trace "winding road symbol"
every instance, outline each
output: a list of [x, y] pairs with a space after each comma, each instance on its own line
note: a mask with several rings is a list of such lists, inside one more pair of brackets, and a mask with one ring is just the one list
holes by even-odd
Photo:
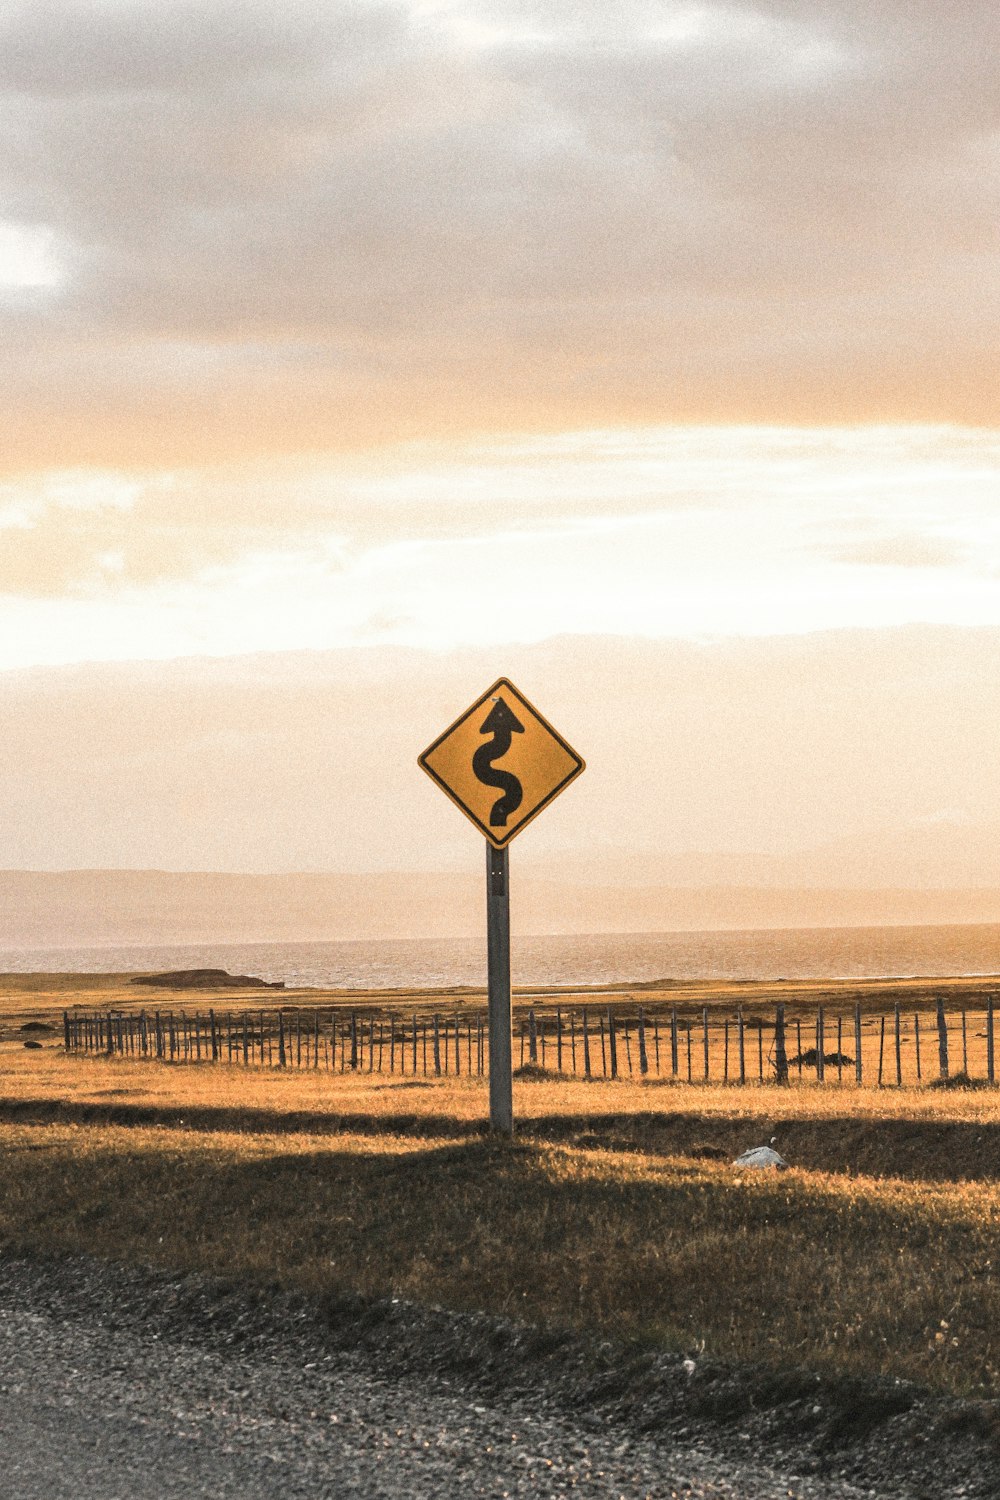
[[491, 827], [506, 827], [508, 816], [520, 806], [523, 799], [523, 789], [520, 780], [510, 772], [495, 768], [493, 763], [503, 758], [509, 751], [514, 733], [524, 733], [524, 727], [501, 697], [497, 697], [490, 712], [480, 728], [480, 734], [492, 734], [492, 740], [479, 746], [472, 759], [472, 769], [477, 779], [485, 785], [503, 789], [503, 795], [495, 801], [490, 813], [489, 822]]
[[583, 771], [585, 762], [509, 679], [501, 677], [484, 692], [418, 757], [418, 764], [469, 819], [495, 850], [505, 849], [513, 838]]

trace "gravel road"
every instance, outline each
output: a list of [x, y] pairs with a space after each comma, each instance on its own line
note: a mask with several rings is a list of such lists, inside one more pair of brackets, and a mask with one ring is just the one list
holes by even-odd
[[[947, 1496], [977, 1492], [939, 1482], [931, 1489], [885, 1487], [807, 1471], [816, 1464], [803, 1448], [801, 1472], [788, 1456], [762, 1463], [746, 1433], [715, 1443], [709, 1433], [643, 1432], [584, 1403], [576, 1408], [551, 1390], [526, 1388], [521, 1366], [515, 1391], [485, 1393], [472, 1361], [466, 1373], [429, 1373], [407, 1354], [407, 1310], [397, 1310], [389, 1338], [361, 1336], [337, 1337], [300, 1301], [214, 1294], [207, 1284], [75, 1259], [55, 1264], [0, 1259], [0, 1490], [12, 1500], [190, 1500], [197, 1497], [374, 1498], [574, 1495], [580, 1497], [739, 1497], [743, 1500], [843, 1500], [900, 1494]], [[411, 1331], [414, 1347], [425, 1343], [434, 1322], [420, 1312]]]

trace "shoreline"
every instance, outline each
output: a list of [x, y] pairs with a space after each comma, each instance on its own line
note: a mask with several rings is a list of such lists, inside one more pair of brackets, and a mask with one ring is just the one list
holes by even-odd
[[[929, 1006], [938, 999], [961, 1001], [1000, 995], [1000, 973], [756, 979], [752, 978], [662, 978], [654, 980], [621, 979], [601, 984], [512, 985], [515, 1002], [615, 997], [640, 999], [643, 1004], [697, 1003], [714, 1006], [801, 1002], [805, 1003], [906, 1002]], [[338, 1003], [385, 1004], [455, 1000], [485, 1004], [486, 986], [457, 985], [341, 986], [288, 985], [281, 989], [245, 986], [134, 988], [131, 982], [149, 971], [0, 971], [0, 1008], [11, 998], [49, 995], [53, 1001], [74, 993], [90, 997], [113, 996], [117, 1004], [128, 1002], [127, 1009], [154, 1009], [157, 1001], [205, 1006], [219, 1001], [245, 1009], [253, 999], [267, 1000], [267, 1005]]]

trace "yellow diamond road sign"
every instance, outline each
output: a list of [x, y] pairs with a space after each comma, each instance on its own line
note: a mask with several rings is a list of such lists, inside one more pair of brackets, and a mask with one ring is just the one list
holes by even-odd
[[500, 678], [418, 758], [418, 763], [460, 808], [495, 847], [503, 848], [586, 767], [584, 761], [507, 678]]

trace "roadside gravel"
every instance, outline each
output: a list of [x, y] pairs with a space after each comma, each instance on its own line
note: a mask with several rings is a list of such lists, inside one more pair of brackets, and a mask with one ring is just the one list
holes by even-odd
[[[687, 1372], [680, 1360], [540, 1334], [488, 1319], [390, 1303], [325, 1302], [75, 1258], [49, 1262], [0, 1258], [0, 1489], [13, 1500], [192, 1500], [202, 1497], [400, 1500], [404, 1497], [553, 1496], [753, 1500], [844, 1500], [997, 1495], [999, 1470], [988, 1437], [990, 1413], [956, 1423], [954, 1403], [931, 1408], [909, 1396], [852, 1445], [824, 1407], [837, 1405], [829, 1391], [810, 1387], [807, 1409], [795, 1381], [785, 1387], [786, 1406], [735, 1399], [741, 1376], [720, 1366]], [[920, 1429], [935, 1435], [933, 1443], [913, 1441]]]

